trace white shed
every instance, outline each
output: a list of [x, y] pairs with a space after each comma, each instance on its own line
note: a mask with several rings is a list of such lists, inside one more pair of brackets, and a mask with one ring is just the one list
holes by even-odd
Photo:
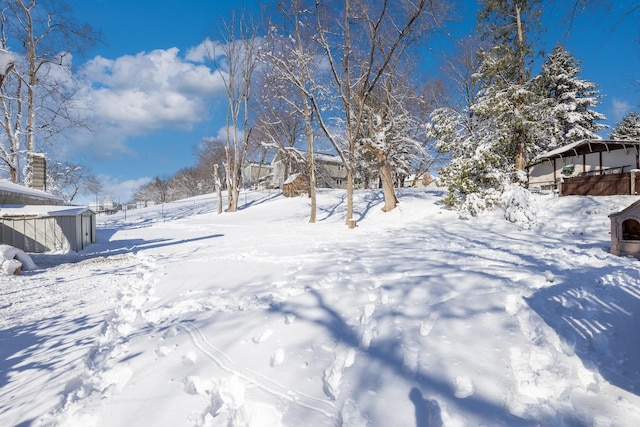
[[27, 206], [12, 205], [0, 207], [0, 243], [7, 244], [27, 252], [36, 253], [51, 251], [80, 251], [92, 243], [96, 243], [96, 228], [95, 213], [86, 207], [35, 205]]

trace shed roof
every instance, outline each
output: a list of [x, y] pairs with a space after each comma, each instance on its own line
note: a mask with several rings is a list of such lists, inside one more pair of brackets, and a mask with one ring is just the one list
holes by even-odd
[[616, 140], [594, 139], [585, 139], [568, 144], [540, 155], [536, 157], [533, 163], [538, 163], [542, 161], [562, 157], [615, 150], [629, 147], [640, 148], [640, 141], [634, 140]]
[[27, 217], [36, 218], [68, 216], [77, 216], [88, 212], [93, 214], [94, 212], [87, 207], [81, 206], [68, 206], [46, 205], [7, 205], [0, 208], [0, 218], [20, 218]]
[[[50, 201], [47, 203], [56, 204], [61, 204], [65, 201], [60, 197], [43, 191], [30, 188], [17, 184], [5, 179], [0, 179], [0, 195], [5, 194], [7, 195], [14, 194], [24, 195], [34, 199]], [[2, 199], [0, 199], [0, 205], [2, 205]]]

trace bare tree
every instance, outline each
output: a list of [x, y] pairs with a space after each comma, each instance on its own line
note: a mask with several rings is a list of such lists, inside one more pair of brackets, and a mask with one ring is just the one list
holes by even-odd
[[[88, 26], [77, 25], [71, 18], [71, 11], [63, 1], [8, 0], [0, 16], [0, 48], [12, 50], [16, 56], [14, 67], [3, 83], [0, 107], [2, 111], [2, 123], [7, 140], [0, 150], [1, 159], [8, 168], [12, 181], [17, 182], [24, 180], [28, 186], [31, 182], [30, 155], [41, 150], [45, 141], [51, 140], [64, 129], [84, 125], [73, 112], [73, 90], [71, 68], [71, 53], [93, 43], [96, 39]], [[24, 171], [20, 171], [20, 162], [23, 157], [27, 159], [24, 166]]]
[[281, 160], [284, 168], [283, 175], [285, 182], [291, 172], [289, 167], [294, 159], [295, 148], [299, 143], [304, 134], [304, 127], [303, 118], [293, 105], [297, 105], [299, 101], [299, 91], [292, 85], [285, 81], [280, 77], [275, 65], [272, 66], [269, 56], [281, 54], [273, 52], [273, 39], [271, 35], [269, 45], [264, 51], [263, 58], [265, 65], [260, 87], [259, 101], [256, 106], [257, 114], [252, 134], [254, 139], [259, 142], [262, 146], [274, 151]]
[[[353, 213], [354, 170], [363, 117], [366, 112], [368, 99], [378, 85], [383, 84], [385, 76], [392, 75], [410, 45], [441, 24], [446, 15], [447, 7], [445, 2], [420, 0], [413, 2], [391, 2], [387, 0], [372, 2], [364, 0], [345, 0], [335, 7], [324, 6], [328, 2], [315, 2], [317, 34], [316, 39], [325, 54], [333, 81], [340, 100], [345, 126], [344, 138], [334, 134], [324, 119], [322, 107], [312, 98], [314, 111], [318, 117], [320, 125], [343, 161], [347, 174], [347, 207], [346, 222], [351, 224]], [[337, 56], [337, 52], [342, 52], [342, 57]]]
[[239, 195], [242, 184], [242, 171], [250, 142], [251, 130], [249, 126], [249, 105], [252, 95], [252, 80], [258, 64], [257, 57], [260, 41], [258, 34], [258, 26], [253, 19], [243, 14], [238, 20], [234, 14], [229, 22], [224, 23], [223, 30], [224, 44], [218, 50], [215, 45], [209, 52], [209, 57], [224, 82], [228, 98], [225, 154], [226, 160], [224, 164], [228, 196], [228, 212], [237, 212]]
[[134, 196], [135, 201], [147, 203], [151, 202], [158, 204], [168, 202], [168, 187], [169, 189], [168, 179], [163, 179], [157, 176], [154, 180], [145, 185], [144, 185], [137, 190]]
[[300, 117], [300, 126], [291, 129], [297, 132], [291, 135], [289, 150], [298, 138], [298, 132], [303, 132], [307, 147], [306, 164], [306, 170], [309, 176], [309, 196], [311, 200], [311, 206], [309, 223], [316, 223], [316, 174], [312, 102], [315, 69], [318, 65], [318, 56], [311, 41], [313, 27], [307, 24], [313, 23], [313, 18], [303, 4], [303, 0], [279, 1], [280, 12], [283, 18], [282, 28], [289, 33], [287, 37], [282, 37], [273, 31], [271, 35], [272, 46], [267, 51], [268, 63], [273, 65], [274, 78], [293, 88], [297, 92], [292, 94], [280, 93], [275, 96], [287, 105], [287, 109], [294, 114], [293, 119]]
[[167, 184], [168, 200], [172, 201], [195, 196], [202, 194], [202, 183], [201, 176], [196, 168], [184, 168], [180, 170], [173, 176], [169, 179]]
[[204, 190], [215, 190], [218, 202], [217, 207], [219, 214], [223, 212], [222, 197], [222, 182], [219, 170], [220, 165], [223, 165], [227, 158], [226, 151], [226, 143], [222, 140], [214, 138], [206, 138], [201, 143], [196, 151], [198, 160], [197, 161], [196, 168], [203, 177], [203, 182]]
[[97, 178], [88, 167], [81, 165], [65, 161], [53, 161], [48, 163], [47, 168], [47, 179], [49, 191], [62, 197], [69, 203], [72, 203], [77, 196], [81, 194], [93, 194], [101, 191], [101, 184]]

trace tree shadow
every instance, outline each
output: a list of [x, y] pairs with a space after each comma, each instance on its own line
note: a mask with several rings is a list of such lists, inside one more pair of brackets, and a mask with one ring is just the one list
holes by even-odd
[[529, 305], [561, 338], [568, 348], [572, 348], [587, 368], [596, 369], [607, 381], [616, 386], [640, 396], [640, 340], [635, 338], [640, 327], [640, 289], [633, 283], [638, 279], [630, 275], [613, 283], [607, 283], [607, 277], [622, 275], [620, 270], [608, 266], [603, 268], [573, 274], [566, 279], [566, 283], [559, 284], [539, 290], [526, 300]]
[[[308, 293], [314, 297], [316, 303], [311, 306], [288, 301], [272, 306], [270, 311], [286, 315], [290, 314], [301, 320], [316, 324], [331, 334], [335, 341], [356, 349], [368, 358], [381, 363], [397, 375], [408, 381], [416, 384], [422, 390], [430, 394], [442, 396], [462, 412], [472, 413], [480, 418], [511, 426], [530, 426], [535, 425], [530, 421], [526, 420], [509, 413], [502, 405], [474, 395], [464, 398], [456, 397], [454, 388], [447, 382], [430, 375], [420, 369], [412, 373], [406, 369], [401, 349], [402, 345], [401, 337], [382, 339], [377, 339], [368, 346], [363, 345], [357, 331], [345, 321], [341, 315], [326, 303], [325, 297], [316, 289], [309, 289]], [[313, 312], [317, 313], [318, 308], [324, 315], [311, 317], [308, 313]], [[420, 418], [425, 416], [425, 409], [421, 407]], [[433, 409], [430, 405], [429, 412]]]
[[[197, 237], [189, 239], [154, 239], [150, 240], [140, 239], [131, 239], [113, 240], [100, 244], [93, 245], [84, 250], [79, 252], [29, 254], [33, 260], [40, 269], [48, 268], [64, 264], [71, 264], [93, 259], [98, 258], [102, 258], [127, 254], [135, 254], [141, 250], [155, 249], [218, 238], [225, 236], [222, 234], [213, 234], [205, 236]], [[38, 270], [26, 271], [22, 274], [36, 274]]]
[[[17, 395], [33, 392], [34, 382], [53, 379], [60, 376], [62, 370], [71, 369], [68, 358], [51, 358], [52, 354], [64, 354], [79, 346], [89, 345], [93, 340], [93, 334], [88, 332], [100, 326], [100, 314], [93, 318], [85, 315], [74, 319], [61, 314], [52, 317], [44, 318], [35, 323], [0, 329], [0, 394], [9, 395]], [[12, 414], [16, 415], [14, 406], [8, 405], [0, 408], [0, 419], [8, 417]], [[42, 410], [42, 414], [35, 414], [32, 409], [29, 414], [22, 412], [21, 416], [30, 416], [34, 419], [41, 415], [49, 409], [46, 405], [38, 405]], [[21, 421], [20, 425], [30, 425], [30, 421]], [[36, 407], [37, 402], [32, 402], [32, 406]]]

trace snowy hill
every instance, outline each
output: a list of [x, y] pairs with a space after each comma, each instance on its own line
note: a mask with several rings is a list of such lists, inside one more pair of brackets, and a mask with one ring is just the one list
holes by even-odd
[[39, 269], [0, 278], [0, 425], [123, 426], [579, 426], [640, 426], [640, 342], [637, 338], [640, 308], [639, 261], [609, 255], [609, 214], [622, 209], [637, 199], [629, 196], [595, 198], [535, 196], [536, 222], [525, 228], [508, 222], [495, 212], [465, 222], [440, 205], [438, 189], [401, 190], [399, 209], [384, 214], [380, 192], [356, 193], [356, 230], [344, 226], [344, 192], [326, 190], [318, 195], [318, 224], [308, 224], [309, 199], [287, 199], [267, 193], [243, 193], [244, 208], [239, 213], [216, 215], [216, 200], [207, 197], [99, 218], [98, 242], [79, 254], [48, 254], [32, 256]]

